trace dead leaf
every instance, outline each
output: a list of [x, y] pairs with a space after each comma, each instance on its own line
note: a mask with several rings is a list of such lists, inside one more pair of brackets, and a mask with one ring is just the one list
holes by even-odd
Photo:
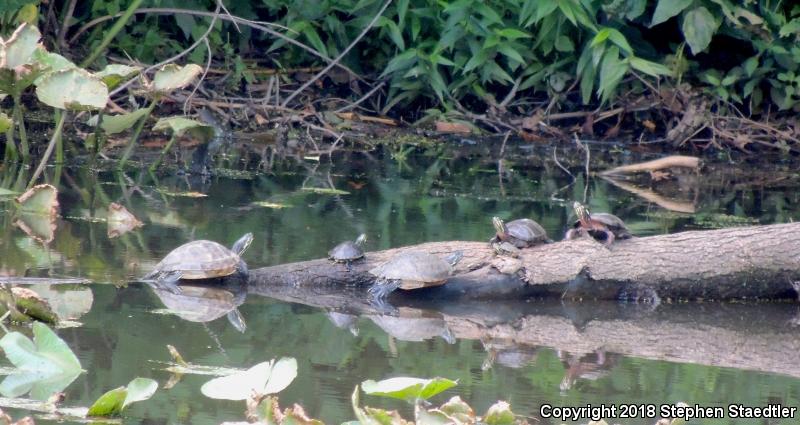
[[470, 134], [472, 131], [471, 127], [465, 123], [451, 122], [436, 121], [435, 126], [437, 132], [448, 133], [466, 134]]
[[642, 122], [642, 124], [645, 128], [647, 130], [652, 133], [656, 131], [656, 124], [652, 121], [647, 119]]

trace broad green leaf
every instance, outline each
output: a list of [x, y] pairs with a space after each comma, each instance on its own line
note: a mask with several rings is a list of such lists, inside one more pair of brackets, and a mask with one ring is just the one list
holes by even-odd
[[660, 64], [636, 57], [629, 57], [628, 60], [631, 66], [635, 69], [639, 71], [654, 77], [663, 76], [667, 76], [672, 75], [672, 71], [665, 66]]
[[568, 53], [573, 52], [575, 49], [574, 45], [571, 39], [567, 36], [563, 35], [560, 35], [556, 38], [554, 46], [559, 52]]
[[603, 58], [600, 69], [599, 80], [599, 86], [597, 92], [603, 101], [609, 100], [608, 99], [624, 76], [628, 69], [628, 64], [624, 61], [620, 60], [619, 55], [619, 49], [615, 46], [611, 46], [607, 51]]
[[[101, 127], [107, 134], [111, 135], [120, 133], [133, 127], [143, 116], [147, 115], [147, 108], [141, 108], [129, 113], [117, 115], [104, 115], [102, 122]], [[94, 122], [96, 126], [96, 118]]]
[[248, 398], [254, 393], [261, 395], [266, 395], [280, 392], [294, 380], [297, 374], [297, 364], [295, 358], [282, 358], [277, 361], [262, 362], [245, 371], [238, 372], [231, 375], [213, 379], [205, 383], [201, 388], [201, 392], [209, 398], [233, 400], [244, 400]]
[[188, 132], [195, 137], [202, 138], [207, 141], [212, 139], [215, 134], [213, 126], [191, 119], [179, 116], [159, 119], [153, 127], [153, 131], [170, 131], [178, 137], [181, 137]]
[[439, 393], [457, 385], [457, 381], [453, 381], [445, 378], [424, 379], [408, 377], [397, 377], [383, 380], [378, 382], [371, 380], [364, 381], [361, 385], [363, 391], [367, 394], [399, 399], [411, 402], [419, 398], [423, 399], [427, 399]]
[[128, 391], [125, 387], [119, 387], [105, 393], [94, 402], [87, 412], [87, 416], [94, 417], [106, 417], [118, 415], [122, 411], [125, 399]]
[[53, 185], [46, 184], [37, 185], [28, 190], [16, 199], [21, 212], [50, 216], [56, 216], [58, 207], [57, 190]]
[[[42, 72], [53, 72], [78, 67], [73, 62], [59, 54], [47, 51], [43, 48], [38, 48], [33, 55], [33, 61], [38, 64], [39, 64]], [[38, 84], [38, 79], [34, 84]]]
[[609, 35], [608, 39], [620, 48], [624, 52], [629, 55], [634, 53], [630, 45], [624, 35], [617, 30], [610, 27], [609, 31]]
[[12, 119], [2, 112], [0, 112], [0, 133], [5, 133], [13, 124], [13, 123]]
[[515, 415], [511, 412], [509, 403], [502, 401], [498, 401], [488, 409], [487, 413], [483, 417], [483, 422], [489, 425], [513, 425], [515, 422]]
[[55, 108], [71, 110], [95, 110], [105, 108], [109, 98], [108, 88], [99, 78], [81, 69], [73, 68], [50, 73], [40, 80], [36, 89], [37, 98], [44, 103]]
[[745, 72], [748, 77], [752, 76], [758, 66], [759, 62], [759, 56], [757, 55], [746, 60], [743, 65]]
[[98, 77], [100, 77], [110, 90], [118, 86], [121, 82], [129, 80], [141, 72], [141, 67], [118, 64], [109, 64], [102, 70], [94, 74]]
[[684, 16], [682, 30], [685, 38], [691, 49], [692, 53], [696, 55], [706, 49], [711, 41], [712, 37], [716, 31], [718, 24], [713, 15], [706, 8], [701, 6], [690, 11]]
[[25, 23], [22, 23], [8, 39], [0, 43], [0, 68], [12, 69], [31, 63], [32, 57], [38, 46], [41, 34], [36, 26]]
[[201, 74], [203, 70], [199, 65], [193, 64], [188, 64], [182, 67], [174, 64], [167, 64], [155, 74], [153, 82], [153, 88], [156, 92], [165, 93], [173, 90], [180, 89], [190, 84], [195, 78]]
[[319, 35], [315, 28], [311, 24], [304, 26], [301, 32], [306, 38], [313, 48], [326, 57], [328, 55], [326, 46], [319, 36]]
[[155, 393], [158, 388], [158, 383], [153, 379], [137, 377], [130, 382], [129, 383], [126, 388], [127, 394], [121, 407], [123, 409], [132, 403], [149, 399]]
[[651, 27], [659, 24], [677, 15], [692, 4], [694, 0], [659, 0], [654, 13], [650, 25]]
[[523, 38], [531, 38], [532, 36], [525, 32], [515, 28], [505, 28], [496, 32], [496, 34], [504, 38], [513, 40]]

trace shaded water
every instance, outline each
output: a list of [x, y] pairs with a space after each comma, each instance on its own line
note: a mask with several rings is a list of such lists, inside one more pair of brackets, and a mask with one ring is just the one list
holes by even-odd
[[[82, 168], [64, 170], [60, 180], [61, 215], [52, 242], [44, 246], [18, 229], [10, 202], [0, 204], [3, 236], [0, 246], [0, 275], [83, 276], [95, 282], [83, 288], [50, 288], [72, 299], [69, 303], [82, 326], [57, 331], [77, 353], [85, 372], [66, 389], [68, 405], [87, 405], [108, 389], [123, 385], [136, 376], [152, 377], [163, 385], [170, 377], [150, 360], [170, 360], [165, 344], [174, 345], [190, 363], [244, 368], [275, 357], [294, 356], [299, 362], [298, 378], [279, 396], [283, 406], [300, 403], [309, 414], [331, 424], [353, 419], [349, 396], [360, 381], [394, 376], [443, 377], [460, 380], [458, 386], [433, 400], [439, 403], [457, 393], [481, 414], [497, 400], [509, 400], [514, 412], [554, 424], [562, 421], [539, 419], [539, 407], [546, 402], [557, 407], [607, 403], [697, 403], [705, 407], [739, 403], [760, 407], [773, 403], [800, 406], [800, 372], [754, 361], [747, 370], [675, 361], [694, 347], [674, 346], [672, 361], [658, 360], [658, 355], [633, 356], [615, 352], [615, 347], [565, 349], [563, 345], [527, 345], [520, 341], [463, 338], [464, 333], [450, 332], [435, 311], [422, 314], [432, 319], [414, 322], [409, 330], [381, 317], [349, 317], [251, 294], [239, 308], [248, 328], [241, 334], [223, 316], [204, 324], [164, 312], [164, 302], [146, 285], [125, 283], [150, 271], [156, 262], [176, 246], [193, 239], [210, 239], [229, 245], [245, 232], [253, 232], [256, 240], [244, 256], [251, 268], [322, 257], [335, 244], [365, 231], [370, 237], [367, 249], [375, 250], [435, 240], [487, 240], [491, 235], [490, 216], [535, 218], [557, 240], [571, 220], [568, 205], [588, 192], [593, 209], [615, 212], [628, 222], [635, 235], [649, 235], [695, 228], [790, 221], [800, 210], [796, 177], [774, 184], [745, 185], [735, 179], [710, 185], [674, 184], [670, 195], [697, 208], [696, 214], [670, 213], [603, 180], [591, 179], [587, 189], [581, 166], [570, 166], [575, 182], [548, 160], [552, 152], [534, 152], [506, 165], [502, 176], [497, 175], [497, 161], [467, 154], [426, 154], [373, 156], [357, 154], [336, 158], [333, 164], [310, 161], [280, 168], [275, 174], [250, 174], [202, 179], [165, 175], [98, 173]], [[209, 377], [187, 375], [170, 390], [160, 389], [151, 400], [130, 406], [124, 422], [213, 424], [243, 418], [244, 403], [206, 399], [198, 389]], [[794, 305], [782, 304], [728, 308], [724, 315], [712, 308], [646, 311], [632, 313], [691, 328], [728, 329], [745, 336], [774, 331], [782, 338], [796, 338]], [[517, 318], [541, 312], [573, 322], [577, 337], [591, 334], [591, 322], [602, 318], [591, 309], [551, 301], [513, 307]], [[143, 228], [111, 240], [106, 236], [106, 223], [87, 220], [103, 211], [109, 202], [120, 202], [146, 223]], [[402, 403], [362, 396], [362, 404], [398, 408], [409, 418], [412, 411]], [[320, 194], [302, 188], [336, 188], [348, 194]], [[201, 199], [173, 195], [189, 191], [206, 193]], [[618, 419], [622, 423], [655, 423], [655, 419]], [[474, 307], [474, 311], [506, 308], [497, 304]], [[255, 205], [256, 200], [284, 206], [274, 209]], [[754, 321], [740, 318], [756, 316], [763, 326], [750, 329]], [[727, 419], [718, 423], [749, 423]], [[731, 365], [723, 360], [711, 364]], [[607, 314], [601, 320], [616, 320]]]

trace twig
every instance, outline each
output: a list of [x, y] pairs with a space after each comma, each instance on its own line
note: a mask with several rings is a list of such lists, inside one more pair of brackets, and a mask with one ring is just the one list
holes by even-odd
[[338, 109], [333, 112], [339, 113], [347, 111], [354, 108], [364, 101], [370, 97], [379, 89], [385, 84], [385, 81], [382, 81], [355, 102]]
[[[207, 59], [206, 66], [203, 72], [198, 81], [194, 86], [193, 90], [189, 94], [184, 102], [183, 109], [185, 115], [188, 111], [188, 107], [191, 100], [206, 77], [211, 64], [213, 54], [209, 44], [208, 39], [204, 36], [203, 40], [207, 49]], [[220, 0], [217, 4], [221, 4]], [[212, 27], [214, 22], [212, 20]], [[206, 35], [209, 33], [207, 31]]]
[[555, 164], [562, 170], [566, 173], [571, 177], [573, 181], [575, 180], [575, 176], [566, 168], [560, 163], [557, 157], [557, 146], [554, 146], [553, 156]]
[[392, 0], [387, 0], [382, 7], [369, 23], [353, 41], [331, 62], [323, 69], [302, 85], [285, 99], [281, 105], [281, 106], [286, 107], [290, 101], [324, 75], [338, 63], [367, 33], [373, 26], [392, 2]]

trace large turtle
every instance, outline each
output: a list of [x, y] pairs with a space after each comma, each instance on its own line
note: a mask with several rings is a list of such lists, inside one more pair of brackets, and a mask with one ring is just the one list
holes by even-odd
[[497, 246], [502, 242], [507, 242], [517, 248], [523, 248], [552, 241], [547, 236], [546, 232], [543, 227], [533, 220], [525, 218], [516, 220], [506, 223], [498, 217], [493, 217], [492, 222], [496, 232], [494, 237], [489, 241], [497, 252], [498, 250]]
[[631, 233], [622, 220], [618, 217], [612, 214], [606, 213], [590, 213], [586, 206], [577, 201], [573, 203], [573, 208], [578, 218], [574, 223], [571, 229], [566, 232], [565, 239], [574, 239], [583, 235], [587, 234], [596, 240], [603, 242], [606, 246], [610, 245], [617, 239], [627, 239], [632, 237]]
[[368, 271], [378, 279], [369, 289], [369, 294], [376, 300], [383, 300], [388, 294], [397, 289], [409, 290], [442, 285], [452, 273], [452, 268], [463, 256], [463, 251], [457, 251], [444, 259], [438, 256], [422, 251], [406, 251], [396, 255], [389, 260]]
[[366, 242], [367, 238], [366, 234], [362, 234], [354, 241], [346, 241], [341, 243], [329, 251], [328, 255], [331, 260], [338, 263], [343, 263], [347, 265], [349, 270], [350, 263], [358, 260], [364, 257], [364, 252], [362, 248], [363, 244]]
[[231, 250], [216, 242], [205, 240], [199, 240], [187, 243], [173, 250], [158, 263], [153, 271], [145, 276], [142, 280], [154, 282], [176, 293], [181, 292], [176, 283], [181, 279], [192, 280], [219, 278], [236, 274], [246, 282], [248, 277], [248, 269], [246, 264], [241, 258], [242, 254], [253, 241], [253, 233], [247, 233], [234, 243]]

